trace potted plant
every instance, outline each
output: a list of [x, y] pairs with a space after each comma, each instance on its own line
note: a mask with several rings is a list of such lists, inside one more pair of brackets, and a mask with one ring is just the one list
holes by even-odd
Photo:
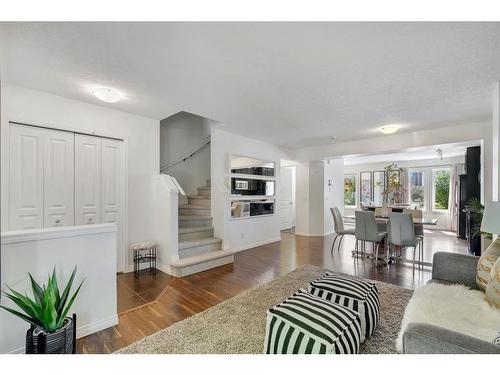
[[392, 163], [384, 168], [385, 172], [385, 187], [382, 193], [384, 199], [383, 204], [386, 208], [387, 204], [392, 205], [399, 201], [401, 197], [405, 192], [402, 186], [401, 181], [401, 174], [404, 173], [405, 169], [396, 165], [398, 164]]
[[58, 286], [55, 268], [48, 279], [47, 285], [40, 286], [29, 273], [34, 300], [20, 293], [7, 286], [10, 291], [3, 294], [22, 310], [22, 312], [5, 306], [0, 306], [14, 315], [28, 322], [31, 326], [26, 335], [26, 354], [58, 354], [75, 353], [76, 339], [76, 314], [69, 318], [67, 315], [83, 283], [81, 283], [70, 298], [70, 292], [76, 273], [76, 265], [70, 278], [61, 293]]

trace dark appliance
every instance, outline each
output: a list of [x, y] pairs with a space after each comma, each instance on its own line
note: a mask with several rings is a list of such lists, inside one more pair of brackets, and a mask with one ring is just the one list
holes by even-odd
[[457, 224], [457, 237], [464, 239], [466, 239], [466, 219], [465, 206], [467, 197], [466, 188], [466, 180], [467, 176], [464, 174], [460, 174], [458, 181], [458, 195], [459, 193], [458, 201]]
[[[465, 176], [464, 181], [461, 180], [459, 203], [464, 205], [473, 197], [480, 199], [481, 197], [481, 183], [480, 179], [481, 163], [481, 146], [475, 146], [466, 148], [465, 163]], [[468, 242], [468, 248], [470, 253], [476, 255], [481, 255], [481, 239], [479, 235], [472, 237], [470, 229], [476, 224], [480, 224], [475, 222], [476, 218], [470, 215], [465, 212], [465, 218], [462, 217], [463, 223], [459, 222], [458, 231], [462, 225], [465, 227], [465, 236]], [[465, 181], [465, 192], [462, 185]], [[460, 211], [462, 214], [465, 210], [461, 209]]]
[[264, 167], [249, 167], [245, 168], [241, 168], [231, 169], [231, 173], [242, 174], [256, 175], [265, 176], [274, 176], [274, 168]]

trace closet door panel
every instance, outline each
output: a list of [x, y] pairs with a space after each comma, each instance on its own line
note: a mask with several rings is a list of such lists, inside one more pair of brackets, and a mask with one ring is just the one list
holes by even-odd
[[15, 125], [10, 125], [10, 184], [9, 188], [10, 200], [9, 230], [31, 229], [43, 227], [43, 154], [44, 134], [43, 130], [27, 126]]
[[45, 227], [62, 226], [74, 225], [74, 134], [68, 132], [46, 131], [44, 157], [44, 208], [45, 214], [44, 221]]
[[101, 214], [103, 223], [116, 223], [118, 227], [117, 240], [117, 272], [122, 271], [123, 250], [122, 247], [121, 202], [122, 198], [122, 187], [123, 149], [122, 151], [123, 142], [115, 140], [106, 139], [102, 138], [102, 167], [101, 190]]
[[90, 136], [75, 134], [75, 225], [94, 224], [101, 222], [101, 138]]

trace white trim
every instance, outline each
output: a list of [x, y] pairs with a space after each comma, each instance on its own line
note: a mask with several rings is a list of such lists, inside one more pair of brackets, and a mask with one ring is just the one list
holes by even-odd
[[272, 243], [279, 242], [281, 241], [281, 237], [277, 237], [279, 238], [275, 238], [257, 242], [252, 243], [243, 245], [232, 249], [234, 252], [238, 252], [242, 251], [256, 247], [261, 246]]
[[97, 224], [74, 226], [55, 227], [24, 230], [1, 232], [1, 244], [21, 243], [38, 240], [44, 240], [70, 237], [94, 234], [113, 232], [117, 232], [117, 227], [116, 223], [105, 223], [101, 224]]
[[300, 232], [295, 232], [295, 235], [311, 237], [319, 237], [326, 236], [330, 235], [334, 233], [333, 229], [332, 231], [325, 232], [319, 233]]
[[[98, 332], [110, 327], [117, 325], [119, 322], [118, 315], [116, 314], [108, 318], [77, 328], [77, 333], [76, 335], [77, 339], [87, 336], [96, 332]], [[13, 350], [6, 354], [21, 354], [25, 352], [25, 348], [24, 346]], [[78, 316], [77, 319], [78, 322]]]

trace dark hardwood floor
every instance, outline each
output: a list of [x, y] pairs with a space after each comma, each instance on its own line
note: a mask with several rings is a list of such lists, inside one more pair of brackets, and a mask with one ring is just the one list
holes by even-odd
[[[78, 353], [110, 353], [217, 304], [248, 289], [272, 280], [293, 270], [299, 266], [309, 264], [333, 270], [390, 283], [408, 288], [414, 288], [423, 284], [430, 279], [431, 273], [429, 269], [413, 271], [411, 265], [397, 264], [388, 269], [384, 267], [375, 268], [373, 259], [353, 259], [351, 251], [354, 247], [353, 239], [346, 237], [341, 250], [335, 249], [332, 257], [330, 250], [333, 236], [319, 237], [310, 237], [296, 236], [291, 233], [282, 233], [282, 241], [236, 253], [234, 264], [220, 267], [182, 278], [173, 278], [159, 271], [155, 277], [143, 274], [139, 280], [135, 280], [132, 274], [119, 275], [118, 288], [119, 321], [118, 325], [80, 339], [77, 343]], [[445, 251], [465, 252], [465, 242], [443, 232], [431, 232], [426, 234], [426, 261], [430, 261], [433, 252], [438, 250]]]

